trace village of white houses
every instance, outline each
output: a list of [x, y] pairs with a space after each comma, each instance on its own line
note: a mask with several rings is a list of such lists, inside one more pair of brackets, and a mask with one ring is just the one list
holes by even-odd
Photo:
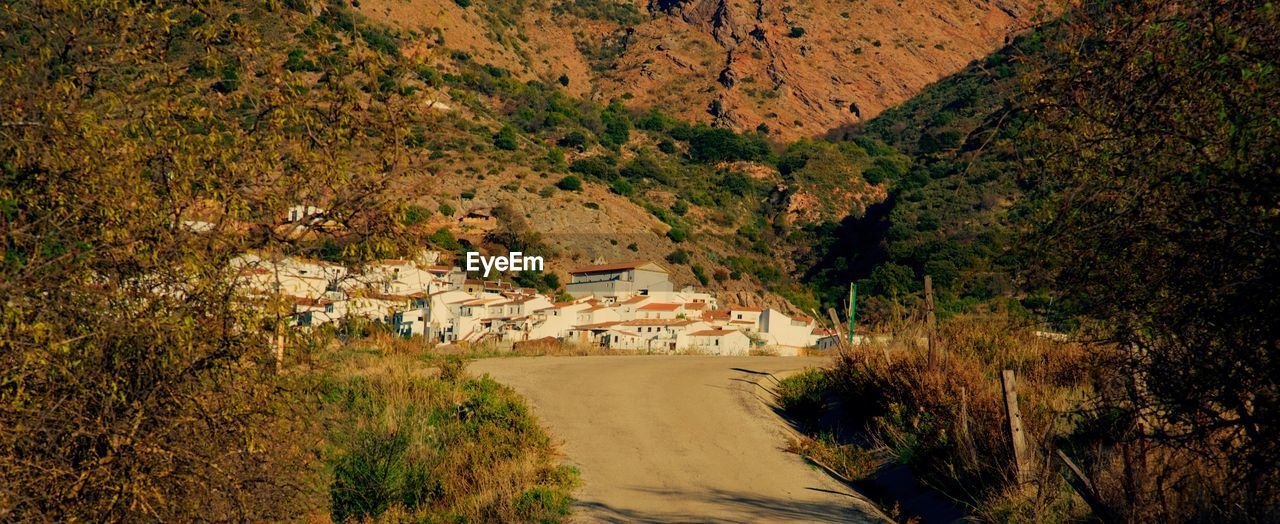
[[558, 343], [595, 346], [620, 352], [743, 355], [758, 352], [787, 356], [800, 355], [805, 348], [832, 348], [839, 342], [834, 332], [819, 326], [814, 319], [768, 307], [754, 307], [720, 304], [714, 295], [690, 286], [675, 290], [667, 269], [657, 262], [643, 260], [593, 264], [573, 269], [562, 300], [505, 281], [473, 279], [458, 266], [440, 265], [440, 253], [427, 250], [410, 260], [380, 260], [357, 271], [327, 262], [249, 253], [235, 260], [240, 280], [255, 295], [284, 304], [288, 326], [295, 330], [307, 330], [359, 318], [384, 325], [403, 337], [419, 337], [426, 342], [441, 344], [496, 343], [500, 345]]

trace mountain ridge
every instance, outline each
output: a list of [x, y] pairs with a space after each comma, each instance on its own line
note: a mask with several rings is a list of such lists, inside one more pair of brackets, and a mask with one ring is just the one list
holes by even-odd
[[567, 92], [605, 103], [617, 97], [633, 110], [660, 107], [677, 118], [745, 131], [761, 128], [773, 139], [785, 141], [822, 135], [832, 128], [865, 121], [1003, 45], [1013, 35], [1061, 11], [1063, 5], [1032, 0], [903, 3], [890, 0], [869, 0], [853, 3], [818, 0], [808, 2], [703, 0], [653, 0], [642, 5], [606, 0], [566, 0], [548, 4], [521, 1], [473, 3], [448, 0], [362, 0], [357, 10], [371, 19], [403, 30], [440, 35], [431, 52], [444, 57], [445, 50], [466, 52], [475, 59], [506, 68], [520, 78], [562, 83]]

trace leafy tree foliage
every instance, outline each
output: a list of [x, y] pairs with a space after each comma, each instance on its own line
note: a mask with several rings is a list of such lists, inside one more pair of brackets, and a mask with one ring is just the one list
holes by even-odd
[[515, 128], [509, 125], [504, 125], [494, 137], [494, 144], [497, 148], [510, 151], [518, 149], [517, 134]]
[[[1042, 272], [1050, 286], [1076, 305], [1102, 336], [1124, 348], [1115, 364], [1133, 381], [1108, 404], [1128, 418], [1116, 428], [1126, 438], [1148, 438], [1187, 449], [1216, 468], [1218, 476], [1181, 478], [1183, 489], [1202, 497], [1199, 508], [1209, 520], [1266, 521], [1276, 519], [1280, 502], [1280, 373], [1280, 322], [1280, 192], [1280, 13], [1272, 3], [1244, 1], [1176, 3], [1140, 1], [1092, 4], [1069, 21], [1070, 37], [1061, 44], [1061, 59], [1051, 62], [1036, 85], [1035, 126], [1029, 134], [1035, 146], [1031, 177], [1043, 205], [1037, 208], [1045, 223], [1034, 236]], [[1142, 501], [1147, 495], [1134, 491], [1114, 503], [1119, 509]]]
[[[382, 192], [406, 154], [399, 94], [358, 89], [367, 79], [391, 75], [387, 56], [370, 48], [369, 34], [353, 41], [321, 24], [313, 29], [342, 42], [315, 59], [326, 70], [319, 81], [302, 81], [284, 69], [302, 16], [269, 3], [64, 3], [18, 1], [0, 7], [0, 68], [0, 349], [0, 503], [6, 519], [40, 521], [287, 520], [303, 514], [294, 480], [307, 460], [296, 455], [284, 377], [276, 377], [267, 339], [285, 319], [285, 306], [247, 292], [232, 259], [247, 250], [339, 259], [350, 264], [399, 251], [398, 206]], [[297, 203], [325, 209], [312, 223], [285, 224], [286, 208]]]

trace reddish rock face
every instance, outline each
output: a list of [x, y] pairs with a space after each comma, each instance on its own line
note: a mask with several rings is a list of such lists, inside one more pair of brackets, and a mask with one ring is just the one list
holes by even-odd
[[[684, 119], [749, 130], [766, 123], [772, 137], [785, 140], [821, 135], [834, 128], [868, 119], [917, 93], [920, 89], [1002, 46], [1009, 36], [1061, 10], [1066, 1], [1014, 0], [979, 2], [865, 0], [854, 3], [834, 0], [787, 2], [780, 0], [652, 0], [624, 19], [593, 18], [568, 10], [526, 8], [504, 26], [479, 2], [464, 10], [451, 0], [362, 0], [361, 12], [377, 20], [419, 31], [429, 28], [442, 34], [440, 49], [464, 50], [478, 60], [503, 67], [524, 78], [551, 81], [565, 74], [570, 93], [603, 101], [622, 96], [633, 108], [659, 107]], [[720, 100], [714, 115], [708, 112], [713, 100]]]

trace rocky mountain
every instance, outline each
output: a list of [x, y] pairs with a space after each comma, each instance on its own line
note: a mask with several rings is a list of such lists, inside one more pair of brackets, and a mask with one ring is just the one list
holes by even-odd
[[1037, 0], [958, 0], [903, 2], [895, 0], [749, 0], [651, 0], [646, 3], [609, 0], [575, 0], [470, 2], [465, 0], [359, 0], [359, 13], [402, 30], [437, 36], [415, 52], [443, 59], [455, 51], [509, 70], [521, 78], [561, 83], [571, 93], [603, 102], [619, 97], [631, 108], [659, 107], [682, 119], [743, 130], [765, 129], [772, 138], [786, 140], [819, 135], [832, 128], [866, 120], [911, 97], [927, 85], [1006, 44], [1012, 35], [1060, 11], [1062, 3]]

